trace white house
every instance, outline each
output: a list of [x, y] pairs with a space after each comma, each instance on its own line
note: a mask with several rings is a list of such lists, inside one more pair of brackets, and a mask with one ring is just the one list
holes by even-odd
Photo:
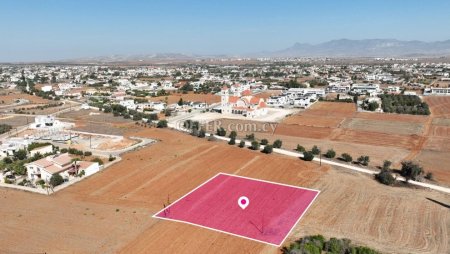
[[368, 84], [362, 83], [364, 84], [353, 84], [351, 88], [351, 92], [354, 94], [364, 94], [368, 93], [372, 96], [376, 96], [377, 95], [381, 92], [380, 88], [378, 84]]
[[450, 96], [450, 88], [438, 88], [432, 87], [430, 88], [425, 88], [424, 93], [424, 95], [431, 95], [446, 96]]
[[66, 153], [62, 154], [52, 155], [39, 160], [26, 164], [24, 165], [27, 169], [28, 179], [34, 181], [41, 179], [48, 182], [53, 174], [60, 174], [63, 178], [68, 179], [72, 176], [79, 174], [83, 169], [86, 176], [91, 175], [99, 171], [99, 164], [96, 162], [90, 162], [82, 161], [72, 162], [72, 158]]
[[32, 129], [40, 129], [59, 128], [68, 127], [72, 124], [68, 123], [65, 123], [61, 122], [58, 120], [56, 120], [54, 116], [46, 115], [35, 116], [35, 122], [30, 124], [29, 128], [30, 127]]
[[122, 106], [126, 107], [127, 109], [136, 110], [137, 106], [134, 102], [134, 100], [123, 100], [118, 103]]
[[0, 145], [0, 158], [11, 156], [13, 156], [15, 152], [22, 149], [26, 149], [29, 144], [31, 143], [29, 140], [21, 138], [10, 138]]

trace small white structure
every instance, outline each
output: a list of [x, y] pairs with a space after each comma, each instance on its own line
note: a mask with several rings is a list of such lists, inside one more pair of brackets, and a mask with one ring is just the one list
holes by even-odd
[[424, 91], [424, 95], [429, 95], [446, 96], [450, 96], [450, 88], [438, 88], [432, 87], [430, 88], [425, 88]]
[[50, 144], [45, 146], [39, 147], [38, 147], [30, 151], [29, 152], [31, 157], [39, 153], [39, 154], [43, 155], [54, 152], [53, 151], [53, 146]]
[[52, 91], [52, 86], [50, 85], [46, 85], [41, 87], [41, 91], [45, 92], [49, 92]]
[[29, 127], [32, 129], [41, 129], [60, 128], [69, 127], [73, 125], [74, 124], [60, 122], [59, 120], [56, 120], [54, 116], [46, 115], [35, 116], [35, 122], [33, 123], [31, 123]]
[[29, 140], [21, 138], [10, 138], [0, 145], [0, 158], [11, 156], [13, 156], [15, 152], [22, 149], [26, 149], [30, 142]]
[[374, 96], [378, 95], [381, 91], [379, 85], [377, 84], [366, 84], [362, 83], [364, 84], [353, 84], [351, 88], [351, 92], [354, 94], [364, 94], [369, 93], [370, 96]]

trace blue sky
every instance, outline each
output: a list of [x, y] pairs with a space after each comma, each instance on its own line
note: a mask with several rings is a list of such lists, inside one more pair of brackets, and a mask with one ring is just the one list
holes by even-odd
[[130, 0], [71, 0], [0, 0], [0, 62], [51, 60], [118, 54], [146, 54], [166, 52], [205, 54], [239, 54], [282, 49], [290, 46], [297, 42], [308, 43], [318, 43], [330, 40], [343, 38], [354, 39], [391, 38], [403, 40], [414, 40], [433, 41], [450, 39], [450, 0], [409, 1], [393, 0], [356, 1], [336, 0], [323, 1], [253, 0], [191, 1], [151, 0], [146, 1]]

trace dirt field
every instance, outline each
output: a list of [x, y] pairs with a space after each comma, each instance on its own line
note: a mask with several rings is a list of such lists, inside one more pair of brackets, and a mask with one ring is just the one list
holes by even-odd
[[[400, 162], [404, 160], [415, 160], [423, 150], [429, 154], [433, 152], [440, 154], [444, 152], [450, 152], [450, 97], [426, 97], [425, 101], [430, 105], [431, 115], [427, 116], [392, 114], [357, 112], [354, 104], [330, 102], [318, 102], [308, 109], [284, 119], [277, 125], [275, 130], [261, 131], [265, 123], [249, 121], [221, 119], [222, 124], [228, 131], [237, 130], [239, 137], [243, 137], [247, 134], [254, 132], [258, 139], [266, 138], [271, 142], [277, 139], [283, 140], [285, 149], [293, 149], [299, 144], [309, 149], [313, 145], [318, 145], [325, 151], [332, 148], [339, 154], [346, 152], [356, 158], [362, 155], [370, 155], [370, 166], [375, 167], [380, 166], [384, 160], [391, 160], [396, 167], [400, 166]], [[435, 163], [424, 162], [425, 171], [435, 173], [438, 184], [450, 186], [450, 178], [446, 177], [450, 171], [442, 167], [435, 167]], [[254, 125], [254, 130], [238, 131], [236, 124], [245, 125]]]
[[30, 101], [30, 103], [39, 104], [45, 104], [49, 102], [51, 102], [50, 101], [37, 96], [27, 94], [23, 93], [11, 93], [7, 95], [0, 95], [0, 102], [4, 100], [5, 104], [10, 104], [14, 103], [17, 99], [25, 99]]
[[18, 116], [4, 115], [0, 115], [0, 121], [2, 124], [6, 124], [10, 125], [14, 127], [18, 127], [21, 126], [34, 122], [34, 117], [30, 116]]
[[422, 133], [423, 129], [423, 124], [415, 122], [402, 122], [397, 121], [397, 122], [385, 120], [372, 120], [366, 119], [354, 118], [352, 119], [347, 119], [342, 123], [341, 127], [349, 129], [367, 131], [381, 132], [391, 134], [411, 135], [413, 134], [417, 135]]
[[192, 92], [187, 93], [189, 94], [175, 93], [174, 93], [168, 96], [152, 97], [147, 98], [151, 101], [165, 101], [167, 97], [167, 100], [169, 104], [178, 103], [181, 97], [185, 102], [205, 102], [208, 104], [216, 103], [220, 102], [221, 98], [219, 96], [212, 94], [195, 94]]
[[221, 142], [210, 142], [169, 130], [153, 129], [144, 129], [140, 132], [133, 132], [132, 136], [143, 136], [161, 140], [157, 144], [124, 155], [123, 160], [110, 168], [49, 197], [18, 191], [0, 189], [1, 204], [0, 209], [0, 252], [21, 253], [116, 253], [279, 253], [279, 249], [268, 245], [185, 224], [159, 220], [150, 217], [169, 199], [174, 201], [217, 173], [223, 172], [322, 190], [320, 195], [290, 235], [288, 242], [306, 234], [322, 233], [326, 236], [347, 237], [360, 244], [364, 244], [382, 251], [400, 253], [449, 253], [450, 216], [448, 208], [437, 202], [449, 205], [450, 196], [426, 190], [386, 187], [365, 176], [340, 169], [332, 169], [285, 156], [270, 155], [230, 146]]

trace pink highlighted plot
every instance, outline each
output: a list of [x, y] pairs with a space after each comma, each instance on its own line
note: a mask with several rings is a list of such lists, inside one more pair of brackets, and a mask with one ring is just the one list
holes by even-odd
[[[293, 186], [227, 174], [220, 173], [218, 174], [156, 214], [153, 217], [187, 223], [245, 238], [274, 245], [280, 246], [317, 196], [320, 191]], [[243, 201], [242, 197], [249, 199]]]

